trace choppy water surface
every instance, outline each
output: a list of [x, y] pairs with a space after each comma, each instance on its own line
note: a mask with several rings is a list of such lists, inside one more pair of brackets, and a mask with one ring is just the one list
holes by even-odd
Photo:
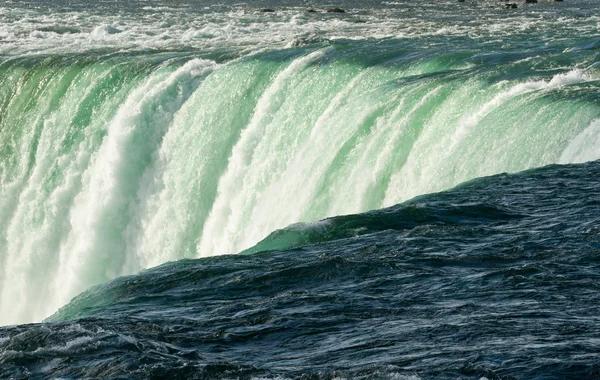
[[264, 248], [278, 244], [278, 249], [261, 253], [174, 262], [94, 288], [79, 296], [45, 323], [0, 329], [0, 377], [28, 377], [29, 373], [70, 378], [112, 377], [150, 378], [329, 379], [351, 378], [366, 379], [593, 379], [600, 376], [599, 354], [600, 344], [600, 229], [598, 222], [600, 195], [597, 184], [599, 163], [570, 166], [555, 166], [517, 175], [501, 175], [477, 180], [448, 192], [424, 196], [398, 206], [362, 214], [337, 217], [313, 224], [293, 226], [275, 233], [257, 246]]
[[[558, 4], [541, 1], [537, 4], [522, 4], [519, 10], [505, 10], [500, 2], [489, 0], [472, 0], [460, 5], [453, 1], [343, 1], [324, 3], [297, 0], [248, 2], [227, 0], [201, 3], [191, 0], [169, 1], [119, 1], [103, 0], [94, 2], [57, 0], [49, 1], [22, 0], [4, 2], [0, 7], [0, 54], [5, 55], [132, 51], [192, 51], [196, 54], [214, 54], [224, 57], [281, 49], [304, 43], [347, 40], [365, 40], [377, 43], [395, 39], [410, 41], [421, 47], [432, 45], [453, 52], [469, 49], [496, 50], [490, 48], [545, 49], [547, 43], [568, 43], [576, 39], [597, 38], [599, 17], [595, 0], [573, 0]], [[348, 12], [342, 15], [325, 12], [334, 7], [342, 7]], [[262, 13], [265, 8], [275, 9], [276, 13]]]
[[[327, 4], [305, 2], [87, 1], [8, 1], [0, 4], [0, 324], [45, 323], [0, 328], [0, 378], [178, 377], [183, 378], [477, 378], [500, 379], [597, 378], [598, 374], [597, 285], [597, 163], [600, 157], [599, 6], [595, 0], [542, 1], [508, 10], [498, 1], [345, 1]], [[332, 7], [343, 7], [347, 13], [326, 13]]]

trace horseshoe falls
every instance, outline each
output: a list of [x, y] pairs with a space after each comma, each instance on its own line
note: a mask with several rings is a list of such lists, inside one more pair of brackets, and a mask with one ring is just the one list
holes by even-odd
[[342, 1], [330, 4], [293, 0], [263, 1], [99, 1], [27, 0], [0, 4], [0, 378], [395, 379], [590, 379], [600, 377], [599, 276], [600, 75], [600, 6], [593, 0], [523, 3], [513, 10], [496, 1]]

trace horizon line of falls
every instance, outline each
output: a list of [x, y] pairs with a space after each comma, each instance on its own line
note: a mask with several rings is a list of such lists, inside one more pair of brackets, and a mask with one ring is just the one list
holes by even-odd
[[557, 68], [539, 72], [525, 70], [531, 64], [517, 60], [501, 65], [482, 65], [462, 54], [416, 59], [384, 59], [378, 65], [333, 45], [319, 48], [278, 51], [220, 63], [187, 55], [114, 55], [103, 57], [24, 57], [5, 60], [0, 65], [0, 325], [41, 321], [87, 287], [172, 260], [240, 252], [255, 244], [271, 232], [294, 223], [389, 206], [421, 194], [444, 190], [472, 178], [508, 171], [513, 172], [548, 164], [589, 161], [600, 157], [600, 111], [595, 68]]

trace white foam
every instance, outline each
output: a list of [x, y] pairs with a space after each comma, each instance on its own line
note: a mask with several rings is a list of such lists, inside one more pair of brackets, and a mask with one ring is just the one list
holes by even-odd
[[[261, 197], [252, 208], [250, 220], [260, 220], [260, 223], [253, 223], [245, 228], [244, 237], [240, 239], [239, 246], [245, 248], [251, 246], [272, 231], [304, 219], [304, 215], [310, 207], [315, 195], [322, 183], [324, 174], [330, 166], [340, 148], [353, 132], [362, 119], [371, 112], [371, 107], [366, 107], [354, 117], [355, 124], [347, 124], [343, 130], [334, 127], [343, 123], [338, 119], [347, 115], [351, 106], [347, 103], [368, 70], [356, 76], [337, 94], [332, 99], [313, 125], [309, 126], [310, 132], [307, 139], [293, 148], [287, 148], [289, 161], [284, 162], [281, 172], [269, 177], [269, 183], [261, 193]], [[279, 208], [274, 212], [273, 205], [287, 205]], [[330, 215], [321, 214], [320, 218]], [[300, 193], [299, 188], [303, 189]]]
[[[0, 222], [6, 224], [2, 226], [0, 237], [5, 238], [6, 244], [0, 248], [0, 252], [6, 260], [3, 268], [5, 282], [1, 284], [0, 323], [19, 321], [31, 322], [41, 319], [54, 310], [47, 310], [48, 292], [48, 283], [54, 275], [55, 254], [64, 232], [69, 204], [79, 189], [77, 184], [79, 176], [87, 165], [91, 148], [83, 143], [67, 155], [59, 154], [64, 136], [68, 133], [81, 101], [86, 99], [89, 93], [109, 72], [109, 70], [89, 76], [84, 72], [74, 79], [74, 83], [64, 96], [65, 102], [53, 114], [45, 115], [45, 110], [50, 100], [47, 96], [38, 100], [38, 113], [30, 125], [43, 124], [35, 153], [36, 164], [27, 179], [25, 168], [18, 169], [21, 176], [8, 185], [4, 180], [0, 197], [0, 211], [4, 216]], [[57, 164], [65, 174], [65, 183], [59, 185], [50, 195], [40, 191]], [[28, 140], [34, 137], [32, 129], [21, 143], [25, 146], [29, 145]], [[51, 91], [55, 83], [51, 82], [46, 84]], [[23, 155], [32, 154], [29, 150], [23, 149]], [[68, 162], [73, 158], [73, 165], [67, 168]], [[25, 165], [28, 161], [25, 156], [21, 160]], [[60, 80], [62, 76], [56, 75], [56, 81]], [[21, 301], [27, 298], [28, 304]]]
[[588, 81], [593, 79], [588, 72], [581, 69], [574, 69], [565, 73], [557, 74], [549, 81], [532, 81], [517, 84], [502, 92], [497, 95], [478, 109], [475, 113], [467, 115], [460, 120], [459, 124], [451, 138], [451, 143], [448, 149], [451, 153], [459, 144], [477, 125], [483, 118], [506, 102], [519, 96], [532, 92], [542, 90], [553, 90], [560, 87]]
[[[137, 186], [141, 184], [132, 177], [136, 172], [143, 177], [144, 171], [135, 167], [151, 159], [174, 114], [200, 83], [217, 66], [211, 61], [194, 59], [175, 71], [160, 69], [136, 90], [132, 91], [117, 113], [107, 125], [99, 105], [91, 125], [84, 130], [85, 138], [68, 152], [62, 152], [65, 135], [71, 133], [80, 102], [88, 98], [87, 92], [92, 91], [110, 71], [90, 74], [83, 70], [64, 97], [63, 107], [41, 121], [37, 120], [32, 124], [44, 123], [35, 154], [36, 163], [27, 179], [17, 178], [11, 185], [3, 180], [0, 196], [0, 213], [6, 215], [0, 235], [8, 243], [0, 248], [0, 254], [4, 261], [1, 286], [0, 323], [29, 322], [41, 320], [55, 311], [72, 297], [90, 286], [143, 268], [135, 251], [135, 235], [140, 226], [135, 222], [129, 225], [113, 212], [136, 216], [138, 205], [145, 193], [136, 194]], [[50, 192], [40, 191], [48, 182], [54, 170], [63, 174]], [[108, 134], [101, 145], [97, 137], [98, 129], [108, 128]], [[116, 261], [108, 259], [110, 253], [123, 252]], [[23, 164], [27, 163], [30, 152], [23, 150]], [[38, 104], [40, 115], [44, 115], [44, 100]], [[108, 99], [109, 110], [113, 101], [120, 102], [120, 97]], [[122, 229], [114, 236], [114, 225], [120, 225]], [[17, 173], [28, 173], [23, 167]]]
[[[567, 139], [560, 162], [581, 162], [600, 158], [600, 122], [596, 121], [552, 138], [559, 150], [535, 150], [521, 166], [480, 164], [487, 157], [468, 157], [470, 138], [493, 112], [510, 102], [519, 105], [519, 96], [538, 91], [550, 91], [593, 79], [587, 71], [577, 69], [546, 79], [521, 83], [503, 82], [494, 87], [475, 79], [453, 85], [451, 97], [420, 121], [417, 141], [403, 167], [391, 167], [399, 143], [405, 138], [404, 126], [439, 90], [431, 88], [409, 109], [403, 95], [385, 97], [375, 91], [390, 67], [372, 67], [336, 80], [343, 84], [324, 99], [312, 91], [319, 113], [305, 125], [297, 125], [297, 106], [312, 99], [300, 99], [284, 108], [308, 80], [304, 75], [327, 51], [321, 50], [299, 58], [277, 74], [259, 100], [252, 117], [232, 151], [228, 166], [218, 185], [218, 193], [205, 225], [196, 219], [193, 202], [205, 201], [195, 183], [216, 179], [195, 179], [206, 165], [194, 156], [199, 146], [206, 147], [203, 158], [212, 153], [203, 123], [211, 99], [196, 98], [186, 109], [185, 117], [175, 117], [203, 77], [216, 68], [213, 62], [193, 61], [174, 73], [160, 66], [145, 83], [131, 85], [123, 102], [118, 96], [107, 100], [109, 111], [94, 110], [93, 125], [85, 127], [83, 140], [68, 153], [61, 152], [61, 143], [71, 136], [71, 126], [89, 92], [111, 71], [80, 74], [75, 82], [86, 90], [68, 90], [56, 112], [46, 112], [47, 102], [37, 102], [39, 116], [24, 115], [26, 126], [41, 126], [37, 137], [33, 127], [14, 142], [16, 167], [9, 176], [5, 161], [0, 162], [0, 245], [2, 301], [0, 323], [38, 321], [89, 285], [183, 256], [233, 253], [252, 245], [272, 231], [300, 221], [372, 208], [368, 195], [382, 177], [393, 170], [384, 199], [388, 205], [421, 193], [444, 189], [477, 175], [528, 166], [531, 155], [541, 163], [555, 162]], [[237, 4], [225, 12], [187, 13], [173, 7], [139, 16], [118, 13], [101, 15], [85, 10], [57, 14], [0, 8], [0, 55], [13, 56], [42, 53], [80, 53], [105, 47], [113, 51], [190, 48], [208, 52], [226, 47], [246, 54], [292, 46], [297, 39], [365, 39], [391, 37], [412, 38], [466, 34], [473, 38], [507, 37], [530, 28], [563, 28], [555, 33], [569, 35], [582, 26], [570, 18], [547, 20], [514, 17], [459, 24], [408, 17], [404, 9], [358, 12], [344, 16], [310, 15], [303, 9], [285, 9], [272, 17]], [[328, 183], [333, 163], [347, 143], [352, 150], [344, 153], [340, 174]], [[45, 192], [52, 167], [64, 174], [61, 183]], [[484, 146], [499, 156], [511, 148], [507, 146]], [[488, 139], [494, 144], [532, 136], [520, 133], [511, 140]], [[141, 174], [132, 167], [140, 161], [148, 166]], [[131, 137], [142, 131], [149, 133], [144, 142]], [[254, 63], [244, 60], [245, 67], [230, 74], [238, 75]], [[392, 72], [385, 81], [387, 85], [401, 74]], [[176, 130], [171, 135], [171, 120], [177, 120]], [[116, 117], [110, 105], [120, 104]], [[598, 17], [589, 16], [595, 27]], [[583, 33], [598, 33], [588, 27]], [[27, 166], [35, 157], [34, 168]], [[68, 25], [68, 33], [59, 29]]]
[[581, 163], [600, 159], [600, 119], [596, 119], [590, 123], [588, 127], [587, 127], [571, 140], [560, 156], [559, 163]]
[[110, 25], [101, 25], [95, 28], [94, 28], [92, 32], [91, 31], [91, 36], [95, 38], [104, 38], [109, 35], [112, 35], [122, 33], [122, 30]]
[[[258, 177], [248, 177], [247, 173], [253, 164], [259, 164], [258, 160], [253, 162], [255, 150], [266, 132], [275, 112], [281, 105], [284, 100], [282, 94], [287, 82], [312, 62], [316, 61], [325, 54], [327, 50], [318, 50], [295, 60], [275, 78], [269, 87], [263, 94], [257, 104], [251, 120], [242, 133], [239, 140], [233, 149], [226, 172], [219, 181], [217, 198], [206, 222], [202, 236], [198, 241], [199, 245], [198, 254], [203, 256], [221, 253], [235, 253], [256, 243], [257, 239], [246, 246], [237, 246], [241, 233], [244, 211], [249, 209], [248, 203], [256, 200], [258, 183], [262, 180]], [[265, 157], [260, 157], [260, 165], [266, 164]], [[252, 169], [257, 170], [253, 165]]]
[[440, 88], [436, 87], [427, 92], [412, 108], [406, 110], [405, 103], [406, 99], [421, 88], [417, 87], [407, 93], [403, 93], [394, 111], [387, 115], [380, 117], [376, 122], [375, 131], [359, 146], [355, 150], [357, 158], [343, 187], [340, 191], [340, 196], [330, 208], [329, 214], [335, 214], [350, 205], [352, 210], [359, 211], [367, 209], [367, 202], [376, 183], [384, 178], [383, 172], [389, 167], [400, 140], [404, 137], [411, 127], [409, 123], [415, 112], [419, 111], [427, 102], [439, 92]]
[[36, 30], [30, 33], [31, 37], [36, 38], [43, 39], [51, 37], [58, 34], [50, 32], [45, 32]]
[[[454, 17], [428, 17], [428, 12], [440, 12], [439, 8], [423, 9], [424, 17], [414, 17], [410, 8], [392, 6], [386, 9], [357, 8], [350, 13], [340, 17], [327, 15], [307, 14], [302, 7], [280, 9], [276, 15], [265, 15], [250, 4], [220, 5], [217, 12], [202, 6], [194, 8], [192, 13], [186, 7], [176, 6], [145, 7], [139, 16], [133, 15], [128, 12], [114, 12], [103, 14], [91, 4], [87, 7], [59, 13], [40, 12], [33, 8], [19, 8], [19, 3], [14, 3], [9, 7], [2, 8], [0, 14], [0, 39], [7, 43], [0, 44], [0, 54], [79, 53], [101, 48], [118, 48], [122, 50], [133, 50], [147, 48], [161, 49], [180, 46], [208, 51], [229, 47], [246, 55], [267, 49], [278, 49], [290, 46], [297, 39], [305, 36], [316, 35], [324, 40], [347, 39], [356, 40], [382, 38], [418, 38], [430, 36], [468, 36], [475, 38], [497, 39], [500, 34], [505, 41], [515, 35], [528, 33], [532, 30], [552, 30], [548, 35], [542, 35], [539, 44], [562, 38], [569, 38], [573, 35], [595, 37], [600, 16], [590, 15], [584, 20], [573, 15], [566, 13], [560, 17], [532, 17], [527, 14], [499, 18], [495, 11], [482, 8], [463, 8], [463, 16], [466, 21], [457, 26]], [[73, 27], [79, 33], [64, 33], [49, 39], [42, 34], [33, 32], [44, 26], [64, 26]], [[528, 12], [538, 12], [532, 8]]]
[[[487, 125], [484, 120], [497, 109], [506, 108], [508, 113], [507, 103], [512, 102], [511, 106], [531, 113], [526, 103], [533, 101], [531, 97], [519, 98], [523, 95], [540, 91], [540, 96], [547, 92], [556, 91], [566, 86], [595, 80], [588, 70], [574, 69], [569, 71], [555, 75], [548, 80], [536, 80], [519, 83], [503, 81], [491, 87], [474, 78], [467, 82], [441, 105], [437, 106], [431, 120], [423, 128], [404, 165], [393, 173], [387, 189], [383, 206], [389, 206], [421, 194], [443, 190], [475, 177], [490, 175], [502, 170], [509, 171], [523, 170], [535, 166], [556, 162], [557, 157], [551, 155], [555, 148], [549, 147], [550, 151], [544, 153], [544, 146], [539, 146], [527, 148], [521, 144], [528, 135], [528, 130], [509, 124], [504, 125], [497, 115], [490, 122], [497, 130], [480, 130], [480, 126]], [[531, 116], [536, 120], [545, 116], [543, 107]], [[562, 138], [546, 129], [549, 135], [548, 142]], [[518, 160], [511, 164], [506, 157], [524, 157], [532, 158]], [[474, 136], [486, 136], [485, 141], [473, 142]], [[489, 98], [477, 96], [473, 93], [481, 94]], [[502, 140], [498, 135], [507, 134]], [[511, 142], [510, 137], [520, 140]], [[527, 149], [526, 154], [521, 151]]]
[[420, 379], [422, 378], [417, 375], [409, 375], [397, 373], [392, 373], [387, 376], [389, 376], [388, 379], [391, 380], [422, 380]]
[[66, 342], [62, 345], [57, 345], [46, 347], [41, 347], [37, 349], [32, 352], [34, 354], [45, 354], [52, 353], [71, 354], [81, 348], [87, 348], [95, 341], [95, 337], [87, 336], [81, 336]]

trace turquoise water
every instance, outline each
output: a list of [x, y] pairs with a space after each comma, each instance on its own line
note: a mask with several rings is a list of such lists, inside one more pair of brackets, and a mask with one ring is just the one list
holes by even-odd
[[[327, 4], [304, 1], [95, 1], [31, 0], [0, 3], [0, 327], [0, 379], [160, 379], [242, 379], [246, 380], [595, 379], [600, 378], [599, 278], [600, 74], [600, 9], [596, 0], [542, 1], [507, 10], [499, 1], [343, 1]], [[331, 7], [342, 7], [347, 13], [327, 13]]]
[[[478, 177], [560, 163], [577, 163], [599, 159], [600, 127], [597, 4], [592, 1], [574, 0], [563, 3], [521, 4], [518, 10], [505, 10], [495, 2], [345, 2], [346, 14], [323, 13], [328, 6], [302, 2], [260, 3], [131, 2], [5, 2], [0, 10], [0, 325], [42, 321], [87, 288], [173, 260], [257, 251], [253, 246], [274, 231], [296, 223], [310, 223], [323, 218], [392, 206], [415, 196], [440, 191]], [[278, 8], [275, 14], [259, 12], [265, 6]], [[306, 13], [309, 6], [320, 12]]]

